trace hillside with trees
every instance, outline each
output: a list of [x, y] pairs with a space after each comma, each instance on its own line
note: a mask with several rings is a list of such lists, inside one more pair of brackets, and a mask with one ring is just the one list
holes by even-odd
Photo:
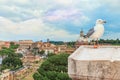
[[67, 68], [68, 62], [67, 61], [69, 54], [58, 54], [60, 55], [55, 55], [51, 56], [43, 62], [37, 71], [33, 76], [34, 80], [71, 80], [68, 75], [67, 72]]
[[103, 40], [105, 39], [100, 39], [99, 42], [101, 44], [107, 44], [116, 45], [120, 45], [120, 40], [119, 39], [113, 40], [115, 39], [111, 39]]

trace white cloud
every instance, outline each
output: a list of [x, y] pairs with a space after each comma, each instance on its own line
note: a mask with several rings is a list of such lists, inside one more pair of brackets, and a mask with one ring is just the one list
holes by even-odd
[[52, 39], [53, 40], [65, 40], [63, 41], [68, 40], [75, 40], [75, 37], [79, 36], [76, 34], [72, 34], [67, 31], [66, 31], [62, 29], [55, 28], [55, 27], [44, 24], [41, 19], [33, 19], [17, 23], [11, 21], [11, 20], [1, 17], [0, 18], [0, 26], [1, 30], [0, 33], [1, 31], [0, 37], [1, 35], [1, 39], [8, 39], [8, 41], [10, 37], [16, 36], [16, 39], [19, 39], [19, 36], [23, 36], [23, 38], [26, 37], [31, 38], [31, 37], [36, 39], [41, 38], [45, 39], [48, 38]]
[[[78, 9], [82, 11], [87, 11], [92, 9], [92, 10], [99, 6], [99, 3], [95, 3], [95, 4], [92, 2], [88, 0], [87, 1], [81, 0], [74, 1], [72, 0], [50, 0], [52, 1], [46, 0], [0, 0], [1, 1], [0, 10], [3, 12], [7, 14], [7, 13], [11, 13], [11, 14], [13, 17], [14, 15], [13, 19], [15, 22], [15, 19], [17, 19], [17, 21], [19, 16], [19, 18], [22, 18], [20, 19], [19, 20], [26, 20], [26, 18], [36, 17], [40, 17], [44, 15], [42, 14], [46, 14], [44, 13], [52, 9], [56, 9], [56, 12], [53, 14], [58, 14], [56, 13], [60, 14], [58, 15], [55, 17], [53, 15], [53, 18], [51, 15], [50, 19], [52, 18], [53, 20], [56, 19], [55, 20], [59, 18], [64, 18], [65, 15], [65, 18], [67, 14], [68, 16], [68, 17], [73, 14], [77, 14], [75, 13], [78, 12]], [[10, 17], [9, 14], [7, 15], [3, 15], [8, 17]], [[60, 8], [64, 10], [59, 10]], [[67, 10], [65, 10], [63, 9], [67, 8]], [[63, 16], [58, 16], [61, 15]], [[15, 18], [14, 17], [17, 17], [17, 18]], [[12, 19], [11, 17], [10, 19]], [[73, 10], [70, 10], [71, 9]]]
[[[28, 19], [32, 17], [39, 17], [39, 18], [45, 14], [45, 12], [46, 12], [52, 9], [56, 9], [57, 10], [56, 13], [60, 14], [55, 17], [50, 16], [49, 19], [52, 20], [52, 19], [55, 20], [59, 18], [64, 18], [65, 13], [67, 14], [72, 14], [73, 9], [74, 11], [78, 9], [83, 13], [85, 14], [87, 12], [91, 13], [92, 12], [99, 7], [104, 6], [102, 5], [107, 5], [108, 9], [108, 11], [110, 11], [115, 12], [112, 10], [118, 11], [116, 12], [120, 12], [119, 10], [118, 10], [120, 6], [119, 5], [120, 1], [118, 0], [107, 0], [103, 1], [99, 0], [91, 0], [93, 1], [87, 0], [0, 0], [0, 11], [1, 11], [7, 14], [8, 13], [11, 13], [12, 16], [14, 16], [13, 19], [15, 21], [15, 18], [17, 22], [19, 16], [20, 19], [18, 20], [26, 20], [26, 18]], [[67, 10], [64, 12], [65, 11], [60, 11], [60, 13], [58, 13], [60, 8], [64, 9], [66, 8], [70, 9], [72, 8], [71, 12], [67, 11]], [[3, 15], [8, 17], [9, 14], [7, 15]], [[8, 19], [12, 19], [9, 15], [10, 18]], [[63, 16], [59, 16], [59, 15], [63, 15]]]
[[114, 13], [117, 14], [115, 13], [120, 14], [120, 9], [119, 11], [120, 5], [120, 0], [103, 0], [105, 1], [100, 0], [97, 2], [101, 3], [101, 6], [105, 6], [106, 9], [107, 7], [107, 11], [109, 11], [110, 13]]
[[67, 19], [73, 17], [74, 19], [74, 16], [81, 15], [80, 11], [76, 9], [59, 9], [52, 11], [48, 11], [47, 16], [45, 16], [46, 19], [50, 21], [62, 20]]
[[120, 4], [119, 6], [120, 2], [119, 0], [113, 0], [115, 1], [111, 0], [107, 0], [103, 1], [99, 0], [97, 1], [103, 4], [109, 4], [106, 6], [114, 7], [118, 7], [116, 8], [120, 7]]
[[73, 0], [53, 0], [57, 3], [63, 5], [68, 5], [73, 4]]
[[93, 1], [87, 0], [53, 0], [53, 2], [58, 4], [64, 7], [78, 8], [83, 11], [90, 11], [95, 9], [101, 6], [101, 3], [99, 3], [99, 0], [91, 0]]
[[90, 21], [90, 18], [86, 17], [88, 16], [83, 15], [82, 16], [78, 18], [76, 17], [78, 19], [74, 19], [73, 21], [74, 25], [80, 26], [83, 25], [89, 21]]
[[31, 0], [0, 0], [0, 3], [10, 3], [8, 2], [13, 3], [18, 3], [23, 4], [29, 2]]
[[79, 26], [82, 25], [90, 20], [87, 16], [86, 16], [78, 9], [58, 9], [56, 10], [48, 11], [45, 16], [44, 19], [50, 22], [54, 22], [58, 21], [63, 22], [67, 21], [74, 24], [75, 25]]

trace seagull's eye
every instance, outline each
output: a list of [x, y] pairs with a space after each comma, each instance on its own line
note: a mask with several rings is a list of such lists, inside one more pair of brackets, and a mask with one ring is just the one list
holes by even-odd
[[100, 19], [99, 22], [102, 22]]

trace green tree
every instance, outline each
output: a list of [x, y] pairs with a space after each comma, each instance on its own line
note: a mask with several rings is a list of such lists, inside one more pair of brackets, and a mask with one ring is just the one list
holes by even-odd
[[47, 56], [48, 57], [54, 56], [56, 54], [54, 53], [48, 53]]
[[10, 44], [10, 48], [15, 49], [17, 49], [19, 46], [19, 44], [14, 44], [14, 42], [11, 42]]
[[35, 47], [35, 49], [34, 47], [32, 51], [34, 55], [35, 56], [38, 54], [39, 50], [39, 48]]
[[7, 69], [9, 69], [14, 70], [19, 68], [22, 67], [22, 61], [17, 57], [5, 57], [7, 58], [3, 59], [2, 64], [2, 70]]
[[23, 56], [23, 54], [19, 53], [16, 54], [17, 57], [22, 58]]
[[77, 42], [71, 41], [73, 42], [68, 42], [66, 43], [68, 47], [75, 47], [75, 43]]
[[15, 52], [11, 49], [3, 47], [0, 51], [0, 54], [3, 60], [3, 56], [4, 57], [13, 53]]
[[120, 45], [120, 40], [118, 39], [115, 40], [111, 39], [103, 40], [105, 39], [100, 39], [99, 42], [101, 44], [107, 44], [116, 45]]
[[[10, 48], [3, 47], [0, 51], [0, 55], [2, 56], [2, 61], [1, 70], [7, 69], [11, 69], [12, 70], [17, 69], [21, 67], [22, 67], [22, 62], [19, 58], [18, 54], [16, 54], [14, 48], [15, 50], [18, 46], [19, 45], [14, 45], [12, 42], [10, 46]], [[15, 47], [11, 47], [12, 46], [17, 46]]]
[[2, 58], [3, 60], [3, 57], [7, 54], [5, 53], [4, 53], [1, 49], [0, 51], [0, 55]]
[[45, 52], [46, 51], [42, 50], [37, 53], [42, 56]]
[[42, 64], [37, 71], [39, 72], [37, 74], [36, 72], [33, 76], [34, 80], [38, 80], [39, 77], [39, 80], [71, 80], [68, 75], [67, 72], [67, 66], [68, 64], [67, 59], [69, 55], [70, 54], [58, 54], [60, 55], [55, 55], [48, 57], [48, 59], [44, 62]]
[[42, 80], [42, 76], [38, 73], [34, 73], [33, 78], [36, 80]]

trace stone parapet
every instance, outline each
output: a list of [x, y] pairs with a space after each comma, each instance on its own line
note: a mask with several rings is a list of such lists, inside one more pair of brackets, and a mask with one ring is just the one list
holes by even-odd
[[82, 46], [78, 48], [74, 53], [69, 56], [68, 61], [68, 73], [70, 77], [74, 80], [120, 80], [120, 46], [100, 46], [99, 48], [95, 49], [91, 46]]

